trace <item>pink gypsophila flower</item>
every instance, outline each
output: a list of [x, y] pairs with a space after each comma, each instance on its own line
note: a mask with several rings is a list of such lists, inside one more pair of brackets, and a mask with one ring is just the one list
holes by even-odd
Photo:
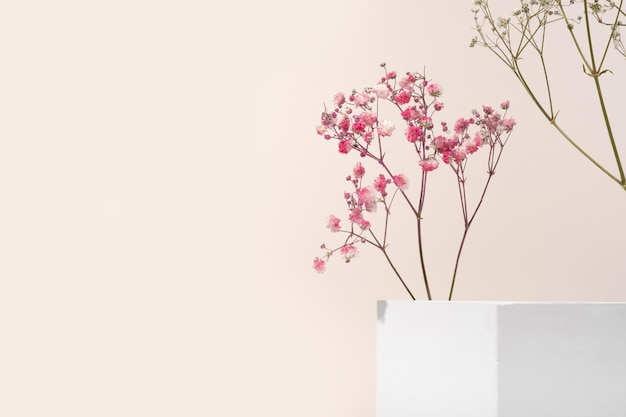
[[362, 94], [355, 94], [353, 102], [354, 100], [355, 105], [360, 106], [362, 106], [368, 104], [370, 100], [370, 96], [369, 95], [365, 93], [360, 93]]
[[348, 218], [349, 219], [351, 223], [355, 223], [360, 224], [363, 220], [363, 218], [361, 209], [355, 208], [357, 209], [354, 209], [349, 213]]
[[470, 123], [470, 121], [464, 118], [461, 118], [456, 121], [454, 128], [454, 131], [458, 134], [460, 134], [464, 132], [468, 127]]
[[423, 135], [423, 132], [421, 128], [417, 126], [409, 126], [406, 131], [405, 134], [406, 137], [409, 142], [414, 143], [421, 139]]
[[513, 128], [516, 124], [516, 121], [512, 118], [502, 119], [502, 124], [506, 132], [511, 132]]
[[365, 206], [366, 211], [371, 212], [376, 212], [377, 208], [376, 201], [376, 197], [372, 189], [368, 186], [369, 187], [364, 187], [356, 190], [357, 197], [359, 205]]
[[401, 112], [401, 116], [406, 120], [417, 120], [422, 114], [417, 109], [415, 106], [411, 106]]
[[427, 116], [421, 116], [419, 121], [422, 127], [428, 130], [433, 128], [433, 123], [431, 118]]
[[451, 155], [454, 161], [458, 164], [459, 164], [465, 159], [467, 155], [467, 150], [463, 147], [457, 147], [451, 151]]
[[439, 97], [442, 93], [443, 89], [440, 85], [435, 83], [432, 83], [428, 85], [427, 90], [428, 94], [432, 96], [433, 97]]
[[358, 254], [358, 249], [352, 244], [348, 244], [341, 247], [340, 252], [341, 254], [344, 258], [346, 262], [348, 262]]
[[416, 78], [414, 75], [409, 73], [404, 76], [404, 77], [400, 78], [399, 83], [400, 87], [409, 91], [413, 89], [413, 83], [415, 82]]
[[354, 118], [353, 127], [353, 131], [356, 133], [364, 133], [367, 126], [365, 122], [359, 117], [358, 116]]
[[375, 180], [373, 185], [376, 190], [384, 196], [386, 195], [386, 187], [388, 183], [388, 181], [383, 174], [379, 174], [377, 178]]
[[365, 168], [362, 166], [361, 162], [357, 162], [354, 167], [353, 170], [353, 174], [356, 179], [360, 179], [364, 176], [365, 172]]
[[400, 174], [393, 176], [393, 181], [396, 186], [401, 190], [404, 191], [408, 189], [409, 180], [408, 179], [404, 174]]
[[395, 95], [394, 99], [396, 103], [400, 105], [407, 104], [410, 100], [411, 99], [411, 95], [406, 91], [401, 91], [401, 92]]
[[368, 111], [361, 113], [358, 117], [358, 119], [362, 121], [365, 125], [370, 127], [374, 125], [377, 121], [377, 115], [369, 111]]
[[483, 121], [489, 132], [493, 133], [496, 132], [501, 131], [503, 126], [502, 127], [500, 116], [498, 113], [493, 113], [485, 117], [484, 121]]
[[505, 101], [500, 104], [501, 109], [505, 110], [509, 109], [510, 105], [509, 99]]
[[341, 229], [340, 224], [340, 219], [331, 214], [328, 218], [327, 223], [327, 228], [329, 228], [332, 233], [337, 232]]
[[338, 147], [340, 153], [345, 154], [346, 154], [351, 150], [352, 146], [352, 141], [350, 140], [343, 140], [339, 142]]
[[423, 171], [427, 172], [435, 170], [438, 166], [439, 164], [437, 160], [433, 158], [429, 158], [427, 159], [422, 160], [417, 163], [421, 166]]
[[337, 93], [336, 93], [333, 99], [333, 102], [339, 107], [341, 107], [345, 102], [345, 96], [343, 92], [339, 92]]
[[326, 261], [317, 257], [314, 259], [313, 266], [314, 270], [318, 272], [318, 273], [322, 273], [325, 272], [326, 268]]
[[358, 223], [359, 227], [363, 230], [366, 230], [370, 228], [371, 227], [371, 223], [368, 221], [362, 218]]
[[350, 120], [346, 115], [342, 114], [340, 114], [337, 119], [337, 127], [341, 130], [345, 132], [349, 131], [350, 125]]
[[472, 139], [468, 139], [464, 141], [463, 145], [467, 153], [472, 154], [478, 150], [483, 143], [482, 137], [479, 132], [476, 132], [476, 133]]

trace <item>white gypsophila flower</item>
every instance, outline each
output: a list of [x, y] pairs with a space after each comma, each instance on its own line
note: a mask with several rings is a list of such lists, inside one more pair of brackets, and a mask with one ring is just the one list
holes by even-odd
[[386, 84], [378, 84], [374, 87], [373, 88], [373, 92], [375, 93], [378, 98], [385, 99], [389, 97], [391, 93], [389, 89]]
[[391, 135], [395, 129], [395, 124], [392, 122], [388, 120], [382, 120], [379, 125], [379, 130], [380, 134], [387, 136]]

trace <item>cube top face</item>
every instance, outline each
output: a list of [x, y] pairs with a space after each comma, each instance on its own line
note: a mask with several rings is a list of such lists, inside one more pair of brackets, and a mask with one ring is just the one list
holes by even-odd
[[377, 348], [377, 417], [473, 415], [507, 417], [566, 415], [570, 417], [603, 416], [626, 416], [626, 329], [626, 303], [417, 302], [411, 301], [391, 301], [378, 303]]

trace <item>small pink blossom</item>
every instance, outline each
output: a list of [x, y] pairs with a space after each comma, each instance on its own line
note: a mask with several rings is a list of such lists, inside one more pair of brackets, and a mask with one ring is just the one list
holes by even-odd
[[376, 190], [384, 196], [386, 195], [386, 187], [389, 182], [385, 177], [383, 174], [379, 174], [377, 178], [375, 180], [373, 185]]
[[411, 100], [411, 96], [408, 92], [404, 90], [394, 96], [394, 100], [397, 104], [401, 105], [406, 104]]
[[350, 140], [343, 140], [338, 142], [338, 149], [340, 153], [345, 154], [349, 153], [352, 147], [352, 141]]
[[358, 208], [351, 210], [348, 217], [351, 222], [358, 225], [361, 229], [365, 230], [370, 228], [371, 224], [370, 222], [365, 219], [364, 218], [362, 214], [362, 210]]
[[417, 163], [421, 166], [423, 171], [427, 172], [435, 170], [438, 166], [439, 164], [437, 160], [433, 158], [429, 158], [427, 159], [422, 160]]
[[407, 177], [403, 174], [399, 174], [394, 176], [393, 177], [393, 181], [396, 186], [401, 190], [404, 191], [408, 189], [408, 186], [409, 182]]
[[416, 120], [421, 116], [421, 112], [417, 110], [416, 106], [411, 106], [401, 112], [401, 116], [406, 120]]
[[463, 147], [457, 147], [451, 151], [451, 155], [454, 161], [458, 164], [459, 164], [464, 160], [465, 160], [467, 153], [465, 148]]
[[470, 121], [464, 118], [459, 118], [456, 122], [454, 127], [454, 131], [458, 134], [460, 134], [464, 132], [468, 127], [470, 123]]
[[506, 132], [511, 132], [513, 128], [516, 124], [516, 121], [512, 118], [502, 119], [502, 125], [503, 125]]
[[465, 149], [467, 153], [472, 154], [478, 150], [483, 143], [482, 138], [482, 137], [477, 131], [476, 133], [472, 139], [467, 139], [463, 144]]
[[345, 96], [343, 92], [339, 92], [337, 93], [336, 93], [333, 99], [333, 102], [339, 107], [341, 107], [345, 102]]
[[498, 113], [494, 113], [484, 118], [484, 124], [487, 128], [489, 132], [493, 133], [495, 132], [502, 131], [503, 127], [501, 123], [500, 117]]
[[376, 212], [377, 208], [376, 201], [376, 196], [370, 186], [361, 188], [356, 191], [359, 205], [365, 206], [366, 211], [371, 212]]
[[433, 123], [431, 118], [427, 116], [421, 116], [419, 120], [420, 123], [423, 128], [428, 130], [433, 128]]
[[377, 115], [369, 111], [365, 111], [358, 116], [358, 119], [362, 121], [366, 126], [370, 127], [374, 125], [377, 121]]
[[364, 121], [360, 118], [355, 118], [352, 128], [354, 132], [359, 133], [364, 133], [367, 126]]
[[369, 221], [362, 218], [361, 219], [358, 223], [357, 221], [357, 223], [362, 230], [365, 230], [370, 229], [371, 225], [371, 224]]
[[423, 132], [421, 128], [417, 126], [409, 126], [406, 131], [405, 134], [406, 137], [409, 142], [414, 143], [421, 139], [423, 135]]
[[329, 228], [332, 233], [337, 232], [341, 229], [340, 224], [340, 219], [331, 214], [328, 218], [327, 223], [327, 228]]
[[362, 166], [361, 162], [357, 162], [354, 167], [353, 170], [353, 174], [356, 179], [360, 179], [364, 176], [365, 172], [365, 168]]
[[354, 100], [355, 105], [360, 106], [362, 106], [368, 104], [370, 100], [370, 96], [368, 94], [362, 93], [360, 94], [355, 94], [353, 102]]
[[505, 110], [509, 109], [510, 104], [509, 100], [507, 100], [503, 102], [500, 105], [501, 109]]
[[358, 249], [352, 244], [347, 244], [343, 246], [342, 246], [340, 250], [341, 255], [343, 256], [346, 262], [348, 262], [358, 254]]
[[338, 120], [337, 127], [341, 130], [345, 132], [349, 131], [350, 125], [350, 119], [346, 116], [342, 114], [338, 117]]
[[409, 73], [404, 76], [404, 77], [400, 78], [399, 83], [400, 87], [407, 90], [412, 90], [413, 88], [413, 83], [415, 82], [416, 78], [413, 74]]
[[444, 107], [444, 103], [443, 103], [439, 101], [435, 100], [433, 103], [433, 104], [435, 111], [441, 111]]
[[355, 223], [359, 224], [363, 221], [362, 210], [358, 208], [351, 210], [348, 216], [348, 218], [351, 223]]
[[386, 75], [386, 79], [388, 80], [397, 78], [396, 77], [396, 71], [389, 71]]
[[443, 89], [440, 85], [435, 83], [432, 83], [428, 85], [427, 90], [428, 94], [432, 96], [433, 97], [439, 97], [442, 93]]
[[326, 261], [317, 257], [314, 259], [313, 266], [314, 270], [318, 272], [318, 273], [322, 273], [325, 272], [326, 268]]

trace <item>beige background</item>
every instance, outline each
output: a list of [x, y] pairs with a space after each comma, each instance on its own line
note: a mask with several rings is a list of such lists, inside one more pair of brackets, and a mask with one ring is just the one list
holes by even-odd
[[[510, 98], [518, 126], [466, 245], [456, 299], [503, 300], [625, 300], [626, 194], [567, 146], [540, 116], [513, 78], [487, 50], [467, 48], [472, 34], [471, 1], [323, 0], [312, 2], [270, 1], [60, 1], [1, 2], [0, 24], [0, 415], [9, 417], [54, 416], [335, 416], [374, 417], [375, 300], [407, 298], [377, 252], [365, 251], [349, 266], [334, 258], [326, 275], [316, 275], [310, 266], [321, 242], [334, 243], [323, 222], [331, 211], [343, 216], [344, 178], [355, 160], [338, 154], [313, 131], [323, 106], [336, 91], [362, 87], [379, 79], [381, 60], [400, 72], [424, 69], [445, 88], [446, 113], [449, 122], [473, 108]], [[602, 160], [611, 163], [595, 102], [579, 64], [566, 60], [566, 39], [556, 38], [552, 51], [562, 85], [558, 90], [564, 123]], [[447, 181], [433, 180], [427, 241], [435, 297], [444, 298], [461, 221]], [[616, 58], [607, 81], [617, 131], [623, 134], [624, 65]], [[399, 233], [395, 244], [413, 289], [424, 298], [413, 263], [412, 238]]]

